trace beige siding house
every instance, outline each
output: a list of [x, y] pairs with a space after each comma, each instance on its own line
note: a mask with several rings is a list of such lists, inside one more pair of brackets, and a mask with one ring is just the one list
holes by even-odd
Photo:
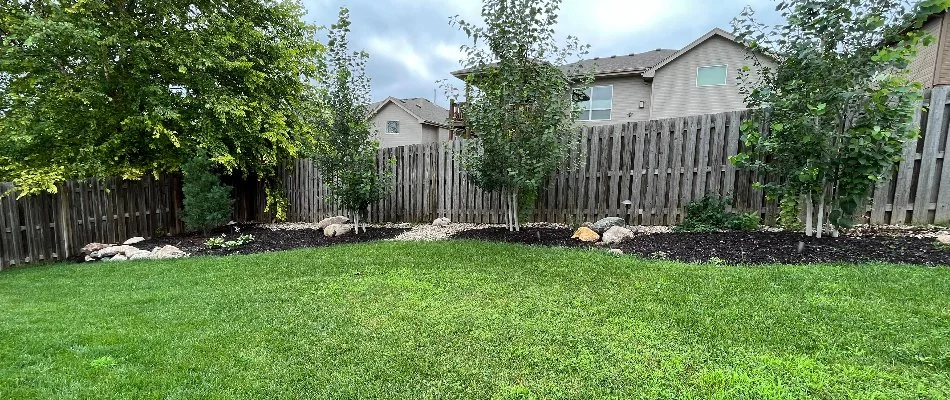
[[[583, 124], [596, 125], [722, 112], [745, 109], [745, 104], [738, 85], [738, 71], [752, 62], [747, 59], [747, 50], [733, 35], [716, 28], [679, 50], [661, 49], [641, 53], [584, 60], [571, 66], [579, 66], [585, 70], [593, 70], [595, 80], [587, 94], [590, 100], [581, 103]], [[773, 62], [768, 57], [759, 57], [766, 64]]]
[[916, 59], [910, 64], [911, 78], [921, 83], [924, 88], [950, 84], [950, 19], [947, 12], [941, 12], [930, 17], [922, 29], [937, 39], [929, 46], [920, 48]]
[[389, 97], [370, 106], [370, 116], [372, 124], [381, 148], [397, 147], [399, 146], [446, 141], [449, 137], [449, 131], [446, 122], [448, 115], [447, 110], [425, 99], [418, 98], [406, 99], [400, 99]]

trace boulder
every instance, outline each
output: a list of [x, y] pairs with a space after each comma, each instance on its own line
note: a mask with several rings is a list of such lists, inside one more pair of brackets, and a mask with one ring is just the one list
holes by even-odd
[[442, 217], [437, 219], [433, 221], [432, 225], [435, 226], [441, 227], [445, 227], [452, 223], [450, 219], [446, 217]]
[[149, 258], [154, 259], [168, 259], [181, 258], [186, 256], [186, 253], [174, 246], [166, 245], [166, 246], [159, 248], [155, 250], [151, 253]]
[[600, 239], [600, 235], [596, 232], [589, 228], [585, 227], [581, 227], [575, 231], [572, 237], [574, 239], [578, 239], [585, 242], [596, 242]]
[[129, 258], [121, 254], [118, 254], [110, 258], [104, 258], [103, 260], [107, 262], [127, 261]]
[[592, 224], [591, 229], [599, 233], [603, 233], [610, 228], [616, 226], [624, 226], [627, 224], [623, 218], [615, 217], [606, 217]]
[[608, 254], [618, 257], [621, 256], [625, 255], [624, 254], [623, 250], [619, 249], [612, 249], [608, 251]]
[[95, 243], [90, 243], [84, 246], [81, 250], [82, 254], [88, 255], [106, 248], [113, 245], [94, 242]]
[[123, 242], [123, 245], [131, 245], [140, 243], [145, 241], [146, 239], [143, 237], [133, 237]]
[[152, 257], [152, 252], [144, 250], [141, 251], [133, 254], [134, 255], [128, 256], [129, 260], [140, 260], [151, 259]]
[[602, 236], [602, 241], [606, 244], [616, 244], [621, 242], [626, 239], [634, 237], [633, 231], [625, 227], [619, 226], [613, 226], [605, 231]]
[[324, 229], [329, 226], [333, 225], [344, 224], [350, 221], [346, 216], [334, 216], [336, 217], [331, 217], [324, 219], [317, 223], [315, 227], [317, 229]]
[[90, 254], [92, 257], [105, 258], [112, 257], [116, 255], [125, 255], [131, 253], [135, 253], [141, 250], [133, 246], [125, 245], [120, 245], [118, 246], [111, 246]]
[[91, 262], [98, 261], [98, 259], [96, 258], [90, 257], [92, 256], [87, 255], [84, 259], [85, 262]]
[[345, 235], [349, 233], [353, 230], [353, 226], [348, 224], [333, 224], [328, 226], [323, 229], [325, 236], [330, 237], [334, 237], [341, 236]]
[[936, 241], [939, 243], [946, 245], [950, 245], [950, 235], [941, 235], [936, 237]]

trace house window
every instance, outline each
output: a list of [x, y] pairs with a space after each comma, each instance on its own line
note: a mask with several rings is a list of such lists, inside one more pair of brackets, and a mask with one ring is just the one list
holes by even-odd
[[396, 134], [400, 133], [399, 121], [387, 121], [387, 125], [386, 133], [389, 134]]
[[613, 85], [606, 85], [604, 86], [596, 86], [586, 89], [585, 94], [590, 99], [577, 103], [581, 110], [580, 120], [586, 121], [611, 120], [613, 89]]
[[714, 66], [704, 66], [698, 68], [697, 77], [697, 86], [701, 87], [704, 86], [717, 86], [726, 85], [727, 79], [727, 65], [716, 65]]

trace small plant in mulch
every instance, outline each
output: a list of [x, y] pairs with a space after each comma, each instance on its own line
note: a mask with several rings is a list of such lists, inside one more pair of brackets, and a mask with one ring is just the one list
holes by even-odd
[[718, 196], [710, 195], [700, 200], [691, 202], [686, 206], [686, 215], [683, 222], [673, 229], [678, 232], [711, 232], [724, 230], [753, 231], [759, 227], [759, 216], [756, 212], [738, 213], [725, 211], [730, 202]]
[[234, 240], [226, 240], [226, 237], [223, 235], [219, 237], [210, 238], [205, 242], [205, 246], [211, 249], [224, 248], [229, 248], [227, 249], [236, 248], [250, 243], [255, 240], [254, 236], [249, 234], [241, 235]]

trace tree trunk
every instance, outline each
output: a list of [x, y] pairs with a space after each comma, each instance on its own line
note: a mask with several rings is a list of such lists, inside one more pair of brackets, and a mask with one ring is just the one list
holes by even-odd
[[822, 236], [824, 220], [825, 202], [825, 192], [823, 187], [822, 193], [819, 199], [819, 203], [817, 220], [816, 233], [816, 238], [821, 238]]
[[514, 210], [513, 216], [514, 220], [514, 229], [516, 232], [520, 232], [520, 222], [518, 204], [518, 191], [516, 188], [512, 196], [512, 202]]
[[804, 195], [805, 205], [806, 205], [805, 218], [805, 230], [806, 236], [813, 236], [813, 224], [812, 226], [813, 218], [813, 211], [814, 213], [813, 205], [812, 196], [809, 192], [809, 194]]

